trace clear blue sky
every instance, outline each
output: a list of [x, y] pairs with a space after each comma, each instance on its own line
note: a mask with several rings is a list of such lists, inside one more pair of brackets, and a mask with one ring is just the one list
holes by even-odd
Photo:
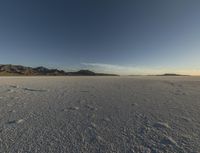
[[124, 74], [173, 72], [182, 73], [200, 74], [200, 0], [103, 0], [0, 0], [0, 63], [4, 64], [8, 63], [32, 66], [44, 66], [65, 69], [65, 70], [72, 69], [89, 68], [97, 71], [116, 72]]

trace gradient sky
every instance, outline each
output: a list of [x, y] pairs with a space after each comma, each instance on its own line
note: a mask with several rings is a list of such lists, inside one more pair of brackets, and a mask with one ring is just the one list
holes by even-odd
[[200, 0], [102, 0], [0, 0], [0, 63], [5, 64], [10, 63], [31, 66], [38, 66], [42, 65], [51, 68], [58, 68], [66, 70], [88, 68], [96, 71], [111, 72], [123, 74], [136, 74], [173, 73], [200, 74]]

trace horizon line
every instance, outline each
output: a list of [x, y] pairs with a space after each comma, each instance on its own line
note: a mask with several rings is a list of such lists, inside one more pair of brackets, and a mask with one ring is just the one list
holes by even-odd
[[[127, 67], [127, 73], [128, 74], [125, 74], [121, 73], [121, 74], [117, 72], [117, 73], [113, 71], [112, 73], [112, 71], [108, 72], [102, 71], [99, 69], [98, 71], [98, 68], [96, 69], [90, 67], [80, 68], [82, 67], [73, 69], [69, 70], [71, 71], [67, 70], [64, 70], [66, 69], [55, 67], [57, 68], [53, 68], [50, 66], [41, 66], [43, 65], [38, 66], [34, 66], [28, 65], [28, 66], [21, 64], [12, 64], [8, 63], [10, 64], [0, 64], [1, 65], [7, 65], [20, 66], [33, 68], [42, 67], [50, 69], [55, 69], [62, 70], [66, 72], [82, 70], [86, 70], [93, 71], [96, 73], [103, 73], [110, 74], [114, 74], [122, 76], [156, 76], [169, 74], [173, 75], [188, 76], [200, 76], [200, 74], [184, 73], [179, 73], [167, 71], [160, 73], [156, 72], [158, 73], [152, 73], [154, 69], [153, 68], [151, 73], [144, 73], [143, 71], [143, 74], [139, 73], [133, 72], [128, 73], [128, 69], [131, 67]], [[91, 63], [80, 63], [84, 65], [100, 66], [107, 67], [105, 66], [112, 67], [117, 67], [119, 68], [120, 66], [106, 64], [102, 64], [96, 63], [97, 64]], [[126, 67], [123, 66], [123, 69], [126, 69]]]

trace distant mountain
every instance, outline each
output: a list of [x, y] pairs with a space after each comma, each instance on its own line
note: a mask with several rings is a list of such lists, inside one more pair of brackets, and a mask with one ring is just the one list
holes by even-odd
[[180, 74], [168, 73], [164, 73], [166, 74], [161, 74], [157, 75], [153, 74], [149, 75], [127, 75], [130, 76], [191, 76], [189, 75], [184, 75]]
[[88, 76], [94, 76], [97, 74], [93, 72], [88, 70], [79, 70], [81, 71], [73, 72], [67, 72], [67, 75], [72, 76], [81, 76], [79, 75]]
[[171, 73], [164, 73], [166, 74], [156, 75], [159, 76], [190, 76], [188, 75], [177, 74]]
[[14, 65], [8, 64], [5, 65], [1, 64], [0, 67], [0, 76], [118, 76], [114, 74], [111, 74], [97, 73], [87, 70], [82, 70], [75, 72], [66, 72], [62, 70], [54, 69], [50, 69], [40, 66], [42, 67], [37, 67], [35, 68], [18, 65]]
[[72, 76], [119, 76], [115, 74], [110, 74], [100, 73], [96, 73], [89, 70], [79, 70], [81, 71], [73, 72], [67, 72], [67, 75]]

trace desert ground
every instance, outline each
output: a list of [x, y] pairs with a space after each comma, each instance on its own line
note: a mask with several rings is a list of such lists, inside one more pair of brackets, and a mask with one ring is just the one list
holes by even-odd
[[180, 77], [137, 76], [133, 77], [0, 77], [0, 152], [5, 153], [92, 153], [177, 153], [196, 153], [200, 152], [200, 77]]

